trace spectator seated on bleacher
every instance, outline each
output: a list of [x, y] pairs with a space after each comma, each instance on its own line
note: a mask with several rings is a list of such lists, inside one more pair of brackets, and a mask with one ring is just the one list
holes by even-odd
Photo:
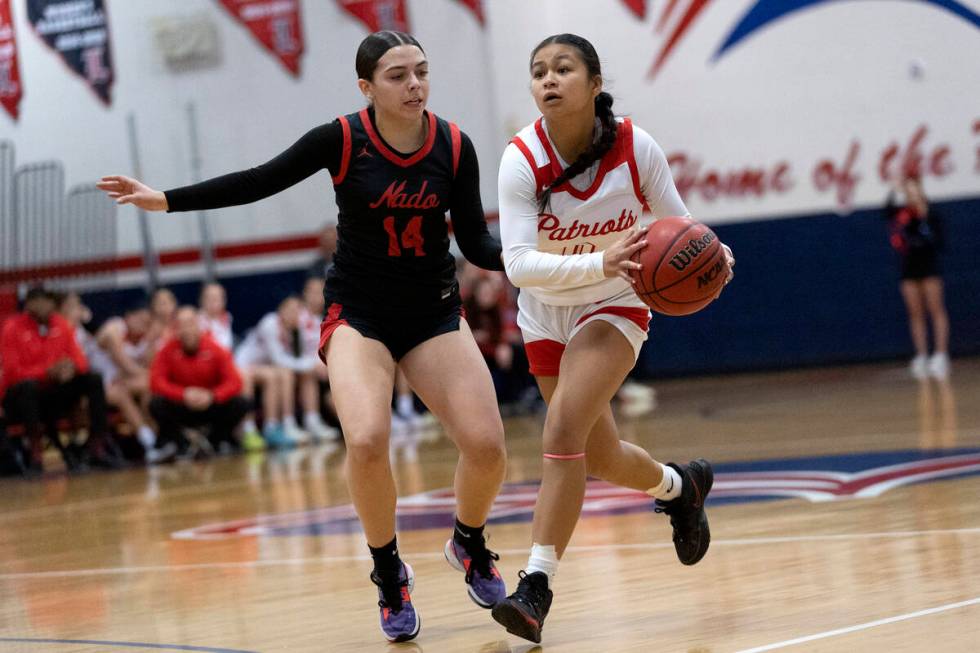
[[184, 306], [177, 310], [174, 325], [174, 336], [162, 345], [153, 361], [150, 372], [152, 397], [150, 410], [159, 427], [159, 439], [161, 447], [173, 442], [179, 448], [186, 448], [189, 444], [185, 435], [185, 429], [206, 429], [211, 446], [219, 446], [223, 441], [237, 446], [233, 433], [247, 411], [249, 405], [241, 395], [242, 379], [229, 352], [216, 343], [209, 335], [202, 333], [197, 310], [191, 306]]
[[232, 351], [234, 342], [232, 323], [233, 319], [231, 313], [227, 309], [227, 298], [225, 288], [218, 282], [208, 282], [202, 286], [199, 299], [200, 315], [200, 320], [203, 331], [208, 334], [221, 346], [227, 350]]
[[[317, 357], [313, 354], [303, 352], [300, 324], [302, 304], [297, 296], [288, 296], [280, 302], [277, 311], [266, 314], [246, 337], [235, 352], [235, 360], [245, 377], [246, 395], [253, 397], [256, 385], [262, 389], [263, 436], [268, 445], [275, 448], [295, 446], [310, 441], [311, 433], [300, 428], [296, 419], [296, 394], [297, 382], [313, 378]], [[250, 434], [257, 432], [254, 420], [250, 418], [244, 426], [245, 433]], [[311, 422], [306, 425], [316, 428], [317, 424]]]
[[151, 326], [151, 314], [145, 302], [138, 302], [126, 308], [122, 317], [112, 317], [105, 321], [93, 336], [85, 327], [92, 315], [77, 293], [69, 292], [61, 300], [58, 311], [74, 326], [76, 338], [89, 363], [91, 370], [102, 376], [108, 405], [118, 411], [122, 419], [117, 425], [126, 428], [127, 432], [136, 436], [145, 453], [147, 462], [154, 462], [161, 457], [172, 455], [156, 448], [156, 434], [152, 427], [148, 410], [149, 402], [149, 364], [152, 353]]
[[[24, 311], [6, 320], [0, 333], [0, 361], [3, 385], [0, 390], [6, 423], [21, 425], [30, 447], [28, 458], [31, 468], [40, 469], [42, 464], [42, 425], [46, 427], [49, 438], [62, 452], [70, 470], [80, 464], [114, 468], [121, 465], [116, 446], [107, 432], [106, 403], [101, 376], [89, 371], [88, 361], [79, 346], [72, 325], [63, 317], [55, 312], [56, 300], [53, 294], [42, 288], [33, 288], [26, 295]], [[88, 436], [84, 450], [78, 458], [74, 452], [62, 447], [58, 432], [58, 420], [67, 416], [77, 407], [83, 398], [87, 400]]]

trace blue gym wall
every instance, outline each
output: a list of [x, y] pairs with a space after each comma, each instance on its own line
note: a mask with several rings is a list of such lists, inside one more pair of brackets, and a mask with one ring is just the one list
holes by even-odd
[[[721, 240], [731, 246], [737, 259], [735, 278], [719, 299], [701, 312], [687, 317], [653, 316], [650, 337], [641, 354], [637, 375], [646, 377], [727, 371], [758, 370], [912, 357], [912, 348], [898, 282], [899, 272], [897, 256], [888, 244], [887, 229], [880, 210], [865, 210], [844, 217], [831, 214], [723, 225], [714, 228]], [[951, 328], [952, 355], [980, 354], [980, 269], [977, 264], [980, 247], [980, 197], [968, 200], [936, 203], [931, 207], [943, 217], [947, 240], [942, 260]]]
[[[718, 300], [695, 316], [669, 317], [653, 314], [650, 337], [641, 354], [635, 374], [642, 378], [769, 369], [906, 358], [912, 355], [905, 313], [898, 287], [898, 261], [888, 242], [886, 225], [879, 210], [865, 210], [846, 216], [826, 214], [716, 226], [719, 237], [733, 248], [737, 259], [736, 277]], [[936, 203], [932, 208], [943, 217], [947, 240], [943, 263], [954, 355], [978, 354], [980, 345], [980, 197], [968, 200]], [[223, 278], [239, 336], [289, 292], [300, 292], [306, 269]], [[142, 296], [140, 289], [85, 295], [98, 318], [115, 313]], [[196, 303], [199, 282], [170, 285], [181, 303]]]

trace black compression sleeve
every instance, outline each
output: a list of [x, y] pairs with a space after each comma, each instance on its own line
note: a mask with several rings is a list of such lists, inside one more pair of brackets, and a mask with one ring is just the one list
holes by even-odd
[[454, 181], [451, 199], [451, 218], [455, 237], [462, 252], [467, 260], [483, 269], [500, 271], [504, 269], [501, 257], [501, 245], [488, 231], [480, 196], [478, 160], [472, 143], [466, 134], [461, 134], [461, 149], [457, 173]]
[[213, 209], [250, 203], [273, 195], [305, 179], [322, 169], [327, 168], [333, 175], [339, 170], [343, 147], [343, 132], [339, 122], [335, 121], [311, 130], [285, 151], [266, 163], [249, 169], [221, 176], [188, 186], [165, 191], [169, 212]]

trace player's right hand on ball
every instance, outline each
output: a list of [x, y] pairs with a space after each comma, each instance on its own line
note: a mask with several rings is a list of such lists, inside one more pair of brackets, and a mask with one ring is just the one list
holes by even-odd
[[630, 277], [629, 270], [642, 270], [642, 265], [629, 259], [636, 253], [647, 246], [646, 233], [646, 227], [631, 232], [627, 236], [613, 244], [603, 252], [603, 271], [606, 278], [617, 276], [632, 284], [636, 282]]
[[165, 194], [160, 191], [155, 190], [135, 179], [119, 175], [110, 175], [102, 178], [95, 186], [106, 192], [109, 197], [115, 200], [117, 204], [131, 204], [148, 211], [167, 211], [168, 205]]

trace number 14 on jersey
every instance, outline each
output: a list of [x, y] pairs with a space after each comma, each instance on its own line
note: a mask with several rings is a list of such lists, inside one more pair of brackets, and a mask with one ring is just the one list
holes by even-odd
[[394, 215], [384, 218], [383, 224], [389, 238], [388, 251], [388, 256], [401, 256], [404, 250], [414, 250], [414, 255], [418, 257], [426, 255], [423, 249], [424, 241], [422, 233], [422, 216], [415, 216], [410, 219], [402, 231], [400, 239], [396, 231]]

